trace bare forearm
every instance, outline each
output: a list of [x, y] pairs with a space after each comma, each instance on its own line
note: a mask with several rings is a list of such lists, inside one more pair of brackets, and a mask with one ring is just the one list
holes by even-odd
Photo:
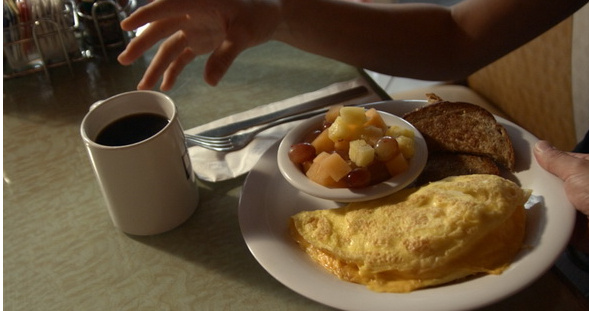
[[500, 57], [550, 28], [589, 1], [583, 0], [464, 0], [451, 8], [425, 4], [363, 4], [339, 0], [157, 0], [139, 9], [120, 24], [128, 31], [149, 23], [147, 29], [130, 43], [117, 59], [123, 64], [130, 64], [156, 43], [163, 41], [138, 87], [144, 89], [152, 88], [162, 77], [161, 89], [166, 90], [172, 87], [177, 76], [189, 62], [199, 55], [209, 54], [205, 69], [205, 80], [212, 85], [216, 85], [239, 54], [246, 49], [273, 39], [285, 42], [298, 48], [358, 66], [398, 76], [437, 80], [445, 80], [462, 78]]
[[[275, 35], [275, 39], [307, 51], [336, 59], [360, 67], [403, 76], [434, 76], [438, 70], [433, 70], [442, 59], [447, 62], [451, 56], [451, 49], [444, 47], [449, 44], [450, 38], [455, 32], [450, 10], [439, 6], [419, 4], [399, 5], [369, 5], [353, 3], [337, 0], [316, 1], [300, 0], [284, 0], [285, 11], [283, 18], [285, 22]], [[313, 3], [313, 7], [307, 7], [306, 3]]]
[[583, 0], [558, 1], [542, 0], [468, 0], [452, 8], [421, 4], [369, 5], [336, 0], [282, 0], [282, 24], [277, 31], [274, 38], [310, 52], [336, 59], [360, 67], [400, 76], [440, 80], [461, 78], [500, 57], [543, 32], [570, 14], [587, 1]]

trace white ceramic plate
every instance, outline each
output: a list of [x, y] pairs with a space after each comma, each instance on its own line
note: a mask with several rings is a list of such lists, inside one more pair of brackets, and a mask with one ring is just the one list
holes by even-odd
[[[509, 134], [516, 152], [516, 173], [512, 176], [505, 176], [520, 183], [522, 187], [532, 189], [534, 198], [539, 199], [538, 203], [527, 206], [527, 228], [525, 244], [529, 246], [523, 250], [509, 268], [503, 274], [483, 276], [462, 282], [403, 294], [373, 292], [361, 285], [340, 280], [313, 262], [295, 243], [288, 235], [288, 218], [299, 211], [333, 208], [337, 207], [336, 203], [307, 195], [295, 189], [281, 176], [276, 163], [277, 144], [266, 152], [247, 177], [243, 188], [238, 211], [241, 230], [246, 243], [256, 259], [273, 277], [294, 291], [308, 298], [332, 307], [348, 310], [420, 310], [463, 310], [477, 308], [496, 302], [509, 296], [524, 288], [548, 270], [563, 250], [571, 234], [574, 222], [575, 210], [566, 198], [561, 181], [542, 169], [536, 162], [532, 154], [532, 148], [537, 139], [533, 135], [516, 125], [501, 118], [497, 118]], [[425, 101], [387, 101], [373, 104], [376, 109], [399, 115], [424, 105]]]
[[423, 170], [427, 161], [427, 146], [425, 140], [419, 131], [408, 122], [401, 118], [392, 114], [386, 113], [379, 113], [388, 126], [398, 126], [402, 128], [409, 129], [415, 134], [414, 140], [415, 154], [409, 161], [409, 167], [406, 171], [378, 184], [362, 188], [353, 189], [349, 188], [328, 188], [312, 181], [302, 172], [300, 168], [291, 161], [288, 156], [288, 152], [291, 146], [302, 141], [305, 136], [313, 129], [319, 129], [326, 115], [321, 115], [313, 117], [304, 121], [288, 132], [278, 147], [277, 161], [280, 172], [289, 183], [300, 190], [306, 193], [319, 198], [341, 202], [347, 202], [362, 201], [379, 198], [396, 192], [404, 188], [415, 180]]

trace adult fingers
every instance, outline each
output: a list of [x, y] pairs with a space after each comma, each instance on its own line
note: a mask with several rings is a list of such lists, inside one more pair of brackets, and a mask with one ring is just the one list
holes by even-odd
[[167, 91], [171, 89], [175, 83], [176, 79], [185, 67], [187, 65], [199, 54], [193, 52], [191, 49], [187, 48], [179, 55], [179, 57], [174, 60], [167, 69], [164, 74], [162, 83], [160, 89], [163, 91]]
[[139, 89], [149, 89], [153, 88], [159, 79], [170, 65], [182, 52], [186, 47], [186, 41], [182, 32], [178, 31], [163, 42], [160, 46], [156, 54], [151, 62], [138, 86]]
[[581, 159], [588, 160], [589, 162], [589, 154], [581, 153], [568, 152], [566, 153], [574, 157]]
[[184, 16], [188, 11], [192, 2], [186, 3], [188, 1], [177, 1], [157, 0], [139, 8], [128, 17], [121, 22], [121, 27], [123, 30], [130, 31], [135, 30], [140, 27], [149, 23], [159, 20]]
[[546, 141], [540, 141], [535, 144], [533, 152], [539, 164], [545, 169], [563, 180], [565, 180], [573, 174], [577, 172], [574, 166], [572, 165], [570, 160], [576, 158], [563, 151], [556, 149]]
[[224, 40], [218, 48], [213, 51], [208, 60], [205, 67], [205, 81], [209, 84], [213, 86], [217, 85], [237, 57], [245, 48], [245, 47], [233, 41]]
[[589, 157], [585, 156], [581, 154], [565, 152], [559, 150], [551, 146], [548, 142], [540, 141], [534, 146], [534, 154], [538, 162], [544, 169], [558, 177], [564, 181], [564, 189], [569, 200], [576, 209], [589, 216]]
[[123, 52], [119, 54], [117, 59], [121, 64], [126, 65], [130, 64], [161, 40], [170, 36], [176, 32], [181, 26], [181, 19], [169, 19], [167, 20], [157, 21], [148, 26], [141, 34], [129, 42], [129, 43]]

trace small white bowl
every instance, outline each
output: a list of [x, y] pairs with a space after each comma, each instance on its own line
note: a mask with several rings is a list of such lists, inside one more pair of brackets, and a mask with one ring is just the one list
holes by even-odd
[[312, 181], [289, 159], [288, 153], [291, 146], [297, 143], [302, 142], [305, 136], [312, 131], [320, 128], [325, 115], [324, 114], [310, 118], [304, 121], [291, 130], [284, 138], [280, 144], [277, 155], [277, 160], [280, 171], [284, 177], [291, 185], [308, 194], [317, 197], [338, 202], [350, 202], [363, 201], [383, 197], [398, 191], [406, 187], [410, 184], [417, 178], [424, 168], [426, 163], [428, 154], [426, 142], [420, 132], [410, 123], [399, 117], [382, 111], [378, 111], [388, 126], [396, 125], [402, 127], [411, 129], [415, 134], [415, 155], [410, 160], [409, 165], [409, 169], [404, 172], [378, 184], [362, 188], [328, 188]]

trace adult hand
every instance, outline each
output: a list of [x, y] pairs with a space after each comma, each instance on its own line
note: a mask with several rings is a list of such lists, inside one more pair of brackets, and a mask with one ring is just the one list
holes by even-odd
[[546, 141], [539, 141], [535, 146], [533, 151], [536, 158], [541, 167], [564, 181], [564, 187], [566, 195], [575, 208], [584, 214], [589, 216], [589, 154], [566, 152], [559, 150], [552, 146]]
[[546, 141], [541, 141], [535, 144], [534, 154], [539, 164], [545, 169], [564, 181], [564, 190], [569, 200], [577, 210], [585, 215], [585, 217], [578, 215], [574, 231], [571, 243], [575, 248], [584, 252], [589, 253], [589, 234], [587, 220], [589, 216], [589, 154], [566, 152], [557, 149], [552, 146]]
[[118, 58], [119, 62], [124, 65], [130, 64], [158, 42], [164, 39], [139, 84], [138, 89], [152, 89], [163, 75], [161, 90], [170, 90], [183, 68], [197, 56], [211, 53], [207, 61], [204, 74], [206, 83], [216, 85], [239, 54], [246, 49], [269, 40], [279, 23], [279, 2], [272, 0], [157, 0], [140, 8], [120, 23], [123, 30], [131, 31], [149, 23], [145, 30], [137, 37], [132, 40]]

